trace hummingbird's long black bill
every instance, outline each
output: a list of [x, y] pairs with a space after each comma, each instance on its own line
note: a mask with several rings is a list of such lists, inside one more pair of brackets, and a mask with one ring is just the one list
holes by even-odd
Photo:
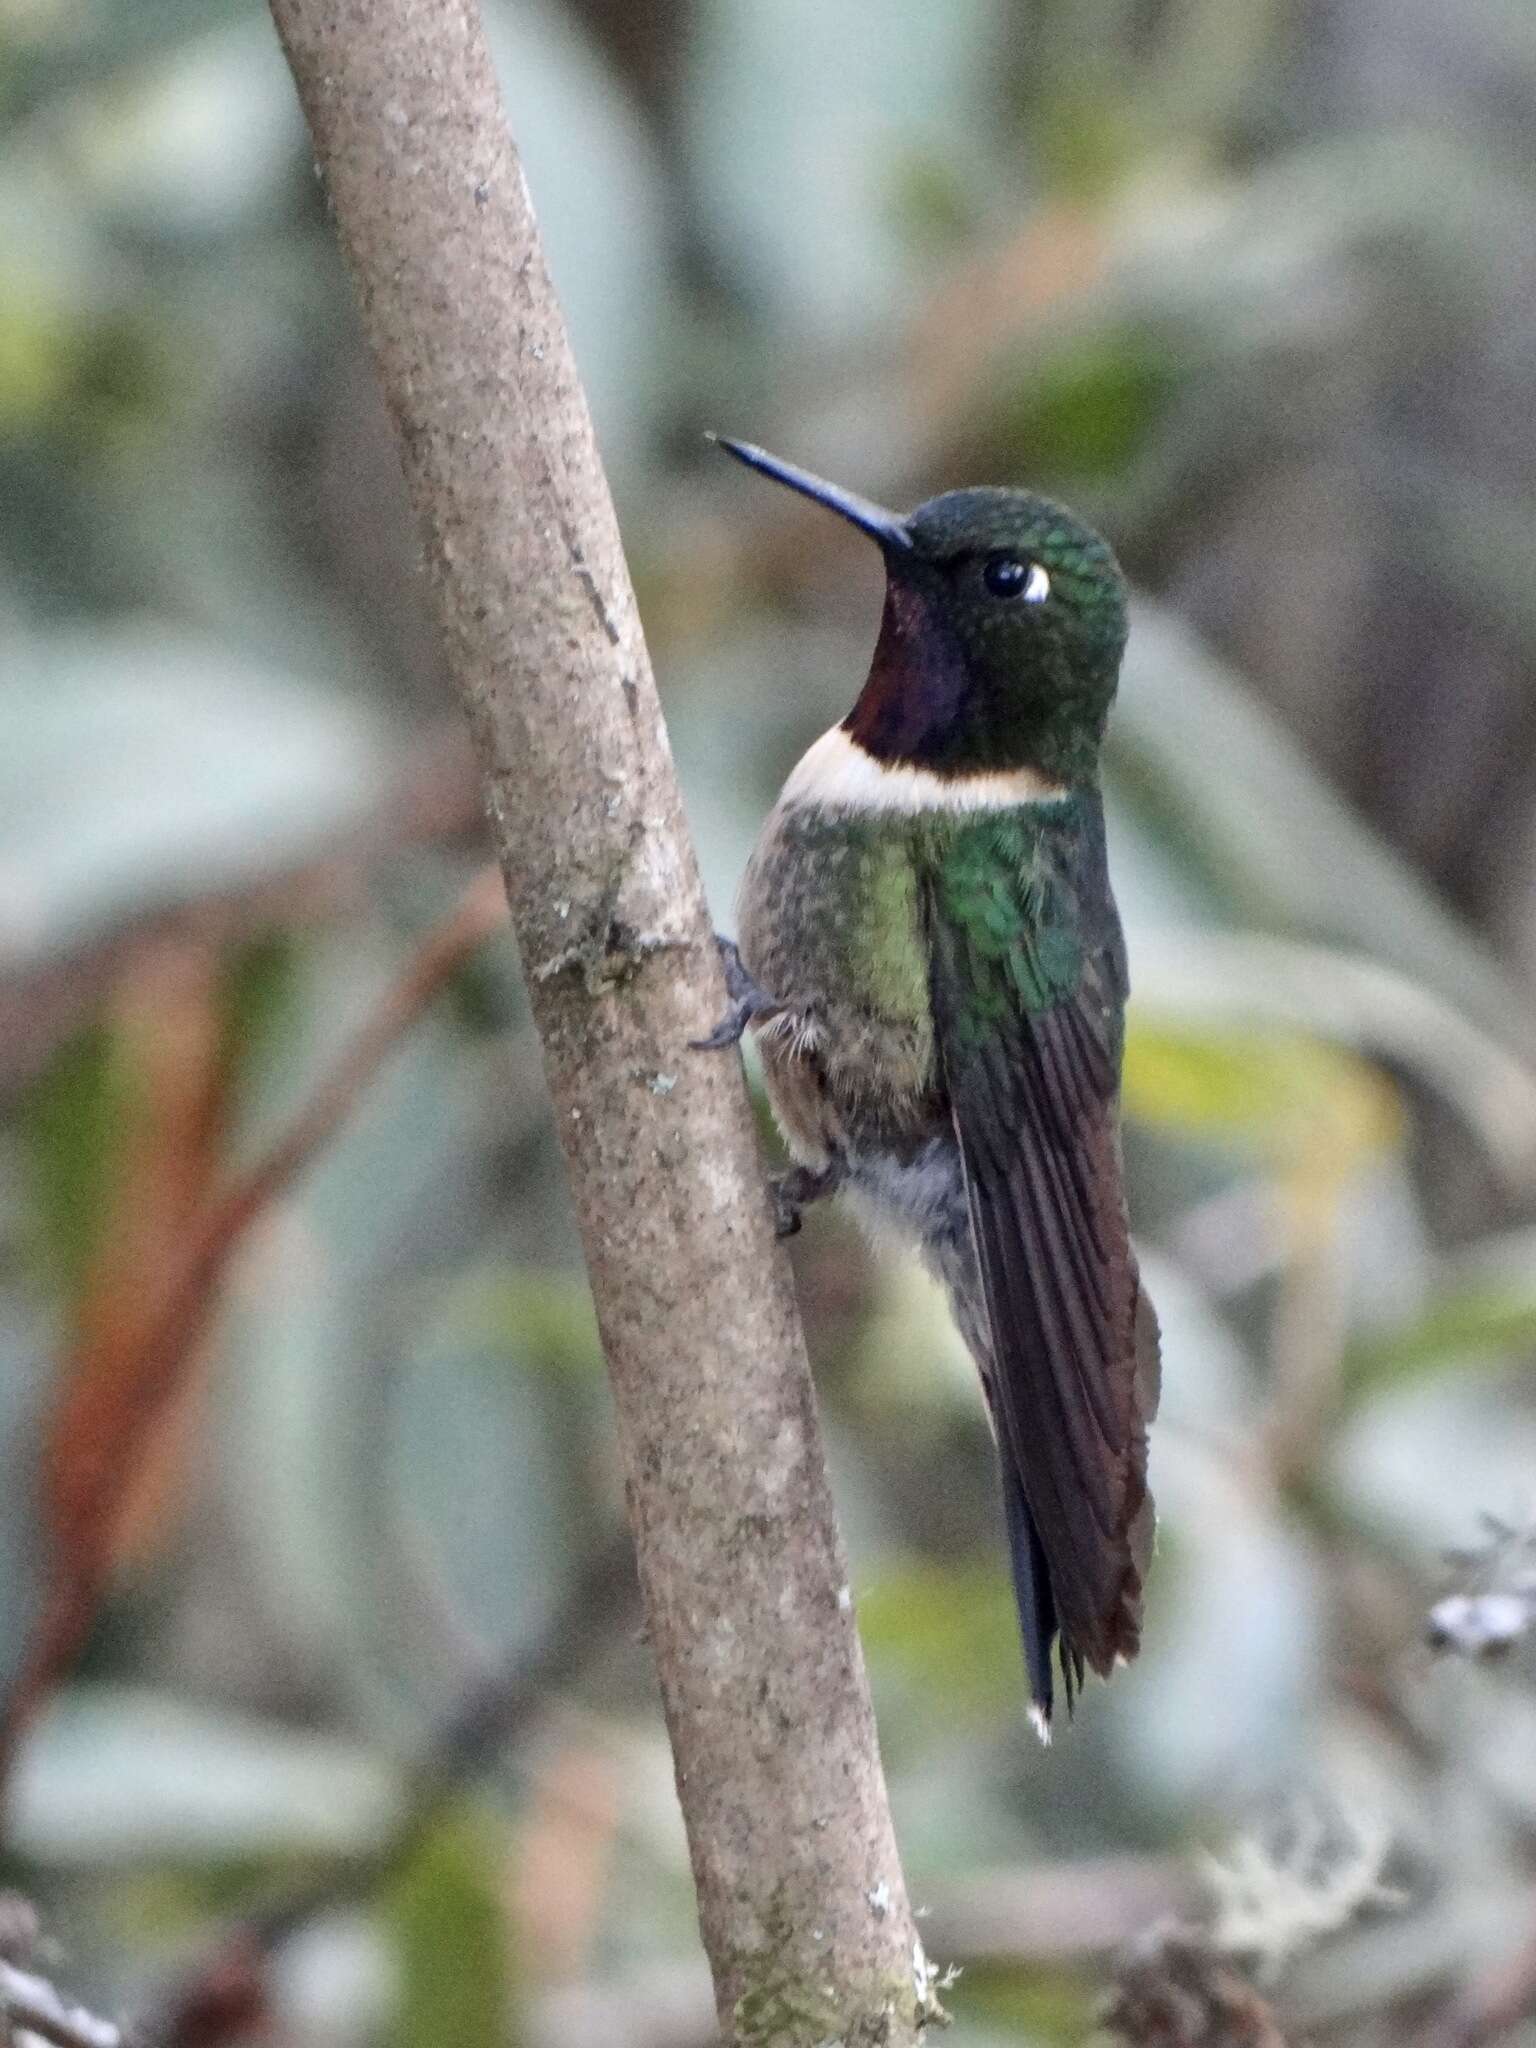
[[884, 547], [906, 551], [914, 545], [909, 531], [899, 516], [869, 500], [833, 484], [754, 445], [712, 433], [708, 437], [747, 466], [795, 490], [843, 517]]

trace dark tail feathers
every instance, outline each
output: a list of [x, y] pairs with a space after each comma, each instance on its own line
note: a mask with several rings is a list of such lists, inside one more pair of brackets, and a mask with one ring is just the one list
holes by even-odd
[[[1024, 1655], [1032, 1699], [1031, 1718], [1043, 1742], [1050, 1742], [1054, 1704], [1054, 1650], [1059, 1623], [1044, 1549], [1020, 1481], [1005, 1459], [1001, 1471], [1011, 1568]], [[1083, 1676], [1082, 1660], [1063, 1638], [1060, 1653], [1063, 1687], [1069, 1716]]]

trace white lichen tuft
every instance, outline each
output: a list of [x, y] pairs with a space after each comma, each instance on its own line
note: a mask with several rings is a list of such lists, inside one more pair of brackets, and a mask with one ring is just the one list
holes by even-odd
[[1213, 1951], [1248, 1963], [1260, 1980], [1272, 1980], [1291, 1960], [1371, 1907], [1400, 1907], [1402, 1894], [1383, 1883], [1381, 1874], [1391, 1845], [1390, 1832], [1377, 1818], [1314, 1807], [1298, 1807], [1275, 1829], [1239, 1840], [1224, 1860], [1204, 1858], [1204, 1874], [1212, 1894], [1214, 1908], [1208, 1938]]
[[1488, 1540], [1481, 1548], [1451, 1554], [1447, 1559], [1460, 1577], [1460, 1588], [1431, 1607], [1425, 1633], [1431, 1648], [1485, 1660], [1507, 1653], [1516, 1642], [1536, 1628], [1536, 1523], [1509, 1523], [1485, 1513], [1481, 1518]]
[[1529, 1631], [1536, 1617], [1536, 1601], [1515, 1593], [1490, 1592], [1479, 1595], [1452, 1595], [1438, 1602], [1430, 1610], [1427, 1633], [1431, 1648], [1449, 1650], [1471, 1658], [1494, 1658], [1504, 1653]]
[[1286, 2037], [1269, 2002], [1272, 1982], [1289, 1962], [1372, 1907], [1398, 1907], [1403, 1897], [1381, 1881], [1390, 1842], [1387, 1828], [1370, 1818], [1316, 1803], [1289, 1809], [1270, 1827], [1239, 1840], [1226, 1859], [1205, 1858], [1204, 1873], [1211, 1895], [1210, 1911], [1200, 1920], [1169, 1918], [1148, 1928], [1121, 1957], [1102, 2019], [1108, 2033], [1125, 2048], [1142, 2048], [1148, 2042], [1243, 2044], [1243, 2048], [1286, 2048]]
[[912, 1952], [913, 1984], [920, 2012], [927, 2012], [937, 2005], [937, 1989], [940, 1979], [940, 1973], [936, 1965], [932, 1964], [927, 1957], [920, 1939], [914, 1939]]
[[890, 1910], [891, 1894], [888, 1882], [882, 1879], [867, 1891], [866, 1898], [871, 1909], [877, 1919], [884, 1919]]

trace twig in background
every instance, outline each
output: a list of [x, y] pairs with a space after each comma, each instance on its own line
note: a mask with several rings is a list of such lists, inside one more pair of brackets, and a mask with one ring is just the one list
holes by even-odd
[[924, 1923], [936, 1950], [961, 1967], [1009, 1968], [1054, 1965], [1113, 1954], [1129, 1946], [1144, 1928], [1195, 1913], [1201, 1889], [1184, 1860], [1173, 1856], [1110, 1855], [952, 1876], [929, 1889]]
[[638, 1603], [632, 1539], [623, 1529], [591, 1556], [531, 1651], [523, 1651], [467, 1689], [428, 1745], [407, 1786], [403, 1814], [376, 1852], [335, 1868], [284, 1897], [242, 1917], [217, 1940], [208, 1955], [157, 2001], [138, 2033], [156, 2048], [219, 2048], [245, 2031], [264, 2006], [268, 1968], [274, 1951], [323, 1912], [370, 1898], [406, 1865], [451, 1798], [528, 1727], [554, 1691], [572, 1682]]
[[470, 1688], [450, 1715], [413, 1776], [407, 1812], [372, 1866], [362, 1873], [362, 1889], [373, 1890], [409, 1859], [447, 1799], [523, 1732], [552, 1691], [571, 1682], [627, 1615], [638, 1610], [633, 1540], [626, 1527], [589, 1558], [532, 1655], [521, 1654]]
[[15, 1892], [0, 1893], [0, 2039], [7, 2048], [31, 2048], [38, 2041], [56, 2044], [56, 2048], [125, 2048], [125, 2035], [117, 2025], [65, 2000], [49, 1979], [30, 1967], [39, 1932], [37, 1915], [30, 1903]]
[[1430, 1610], [1425, 1631], [1431, 1648], [1486, 1660], [1505, 1654], [1536, 1625], [1536, 1525], [1517, 1526], [1485, 1512], [1481, 1519], [1488, 1540], [1476, 1549], [1448, 1553], [1447, 1560], [1460, 1582], [1459, 1590], [1440, 1599]]
[[524, 1982], [534, 1994], [553, 1986], [577, 1984], [594, 1973], [597, 1944], [609, 1895], [622, 1809], [624, 1766], [608, 1746], [574, 1732], [531, 1776], [527, 1809], [519, 1824], [508, 1911]]
[[15, 961], [0, 951], [0, 1089], [15, 1091], [28, 1086], [69, 1036], [86, 1024], [144, 947], [189, 934], [210, 949], [224, 950], [250, 938], [320, 922], [354, 902], [368, 869], [382, 856], [399, 847], [457, 841], [484, 829], [473, 753], [461, 728], [443, 723], [412, 741], [398, 776], [375, 809], [343, 842], [325, 846], [305, 865], [254, 877], [242, 886], [226, 882], [214, 892], [153, 910], [61, 957], [39, 962]]
[[[0, 1786], [6, 1781], [18, 1741], [30, 1717], [78, 1654], [96, 1615], [113, 1564], [112, 1535], [124, 1496], [135, 1480], [143, 1446], [180, 1386], [214, 1307], [231, 1257], [248, 1230], [334, 1134], [380, 1066], [465, 960], [507, 920], [500, 878], [488, 869], [477, 875], [452, 911], [432, 929], [332, 1068], [324, 1074], [285, 1131], [200, 1219], [181, 1265], [169, 1278], [156, 1304], [114, 1360], [110, 1435], [104, 1435], [99, 1417], [78, 1419], [89, 1466], [80, 1472], [56, 1471], [50, 1491], [58, 1518], [52, 1530], [52, 1581], [25, 1672], [0, 1721]], [[68, 1444], [55, 1449], [56, 1464], [69, 1458]], [[67, 1364], [61, 1376], [67, 1391], [74, 1379]]]
[[1174, 1926], [1154, 1931], [1122, 1961], [1116, 1986], [1102, 2013], [1103, 2026], [1127, 2048], [1288, 2048], [1272, 2010], [1248, 1978], [1192, 1931]]
[[117, 2025], [65, 2000], [47, 1979], [0, 1960], [0, 2013], [11, 2028], [13, 2040], [25, 2044], [38, 2040], [56, 2044], [56, 2048], [125, 2048], [125, 2035]]

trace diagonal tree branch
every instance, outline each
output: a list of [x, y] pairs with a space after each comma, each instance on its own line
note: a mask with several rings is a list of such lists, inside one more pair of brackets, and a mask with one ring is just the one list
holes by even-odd
[[124, 2048], [125, 2036], [117, 2025], [65, 2000], [48, 1979], [0, 1958], [0, 2030], [6, 2030], [6, 2038], [30, 2044], [38, 2041], [56, 2044], [56, 2048]]
[[73, 1664], [88, 1638], [113, 1570], [115, 1533], [148, 1440], [183, 1388], [230, 1262], [252, 1226], [332, 1137], [384, 1061], [467, 957], [504, 925], [502, 894], [495, 870], [488, 866], [472, 880], [453, 909], [432, 929], [332, 1068], [327, 1070], [274, 1143], [194, 1222], [183, 1256], [151, 1296], [96, 1372], [84, 1372], [77, 1357], [63, 1371], [64, 1389], [44, 1463], [53, 1555], [47, 1596], [20, 1678], [0, 1710], [0, 1794], [8, 1782], [18, 1744], [38, 1707]]
[[556, 1690], [572, 1681], [634, 1601], [633, 1548], [626, 1531], [618, 1531], [592, 1552], [531, 1652], [524, 1649], [468, 1686], [435, 1733], [410, 1778], [399, 1816], [376, 1850], [347, 1859], [226, 1926], [210, 1949], [156, 2000], [136, 2031], [136, 2038], [157, 2048], [217, 2048], [247, 2037], [254, 2017], [264, 2010], [273, 1952], [318, 1916], [348, 1902], [365, 1901], [405, 1867], [457, 1791], [528, 1727]]
[[724, 2033], [755, 2048], [915, 2042], [933, 2008], [931, 1981], [904, 1894], [787, 1262], [775, 1251], [748, 1104], [736, 1063], [688, 1051], [723, 1008], [723, 988], [611, 504], [473, 0], [272, 0], [400, 442], [451, 672], [478, 740], [493, 827], [538, 1026], [619, 1413], [638, 1561]]

